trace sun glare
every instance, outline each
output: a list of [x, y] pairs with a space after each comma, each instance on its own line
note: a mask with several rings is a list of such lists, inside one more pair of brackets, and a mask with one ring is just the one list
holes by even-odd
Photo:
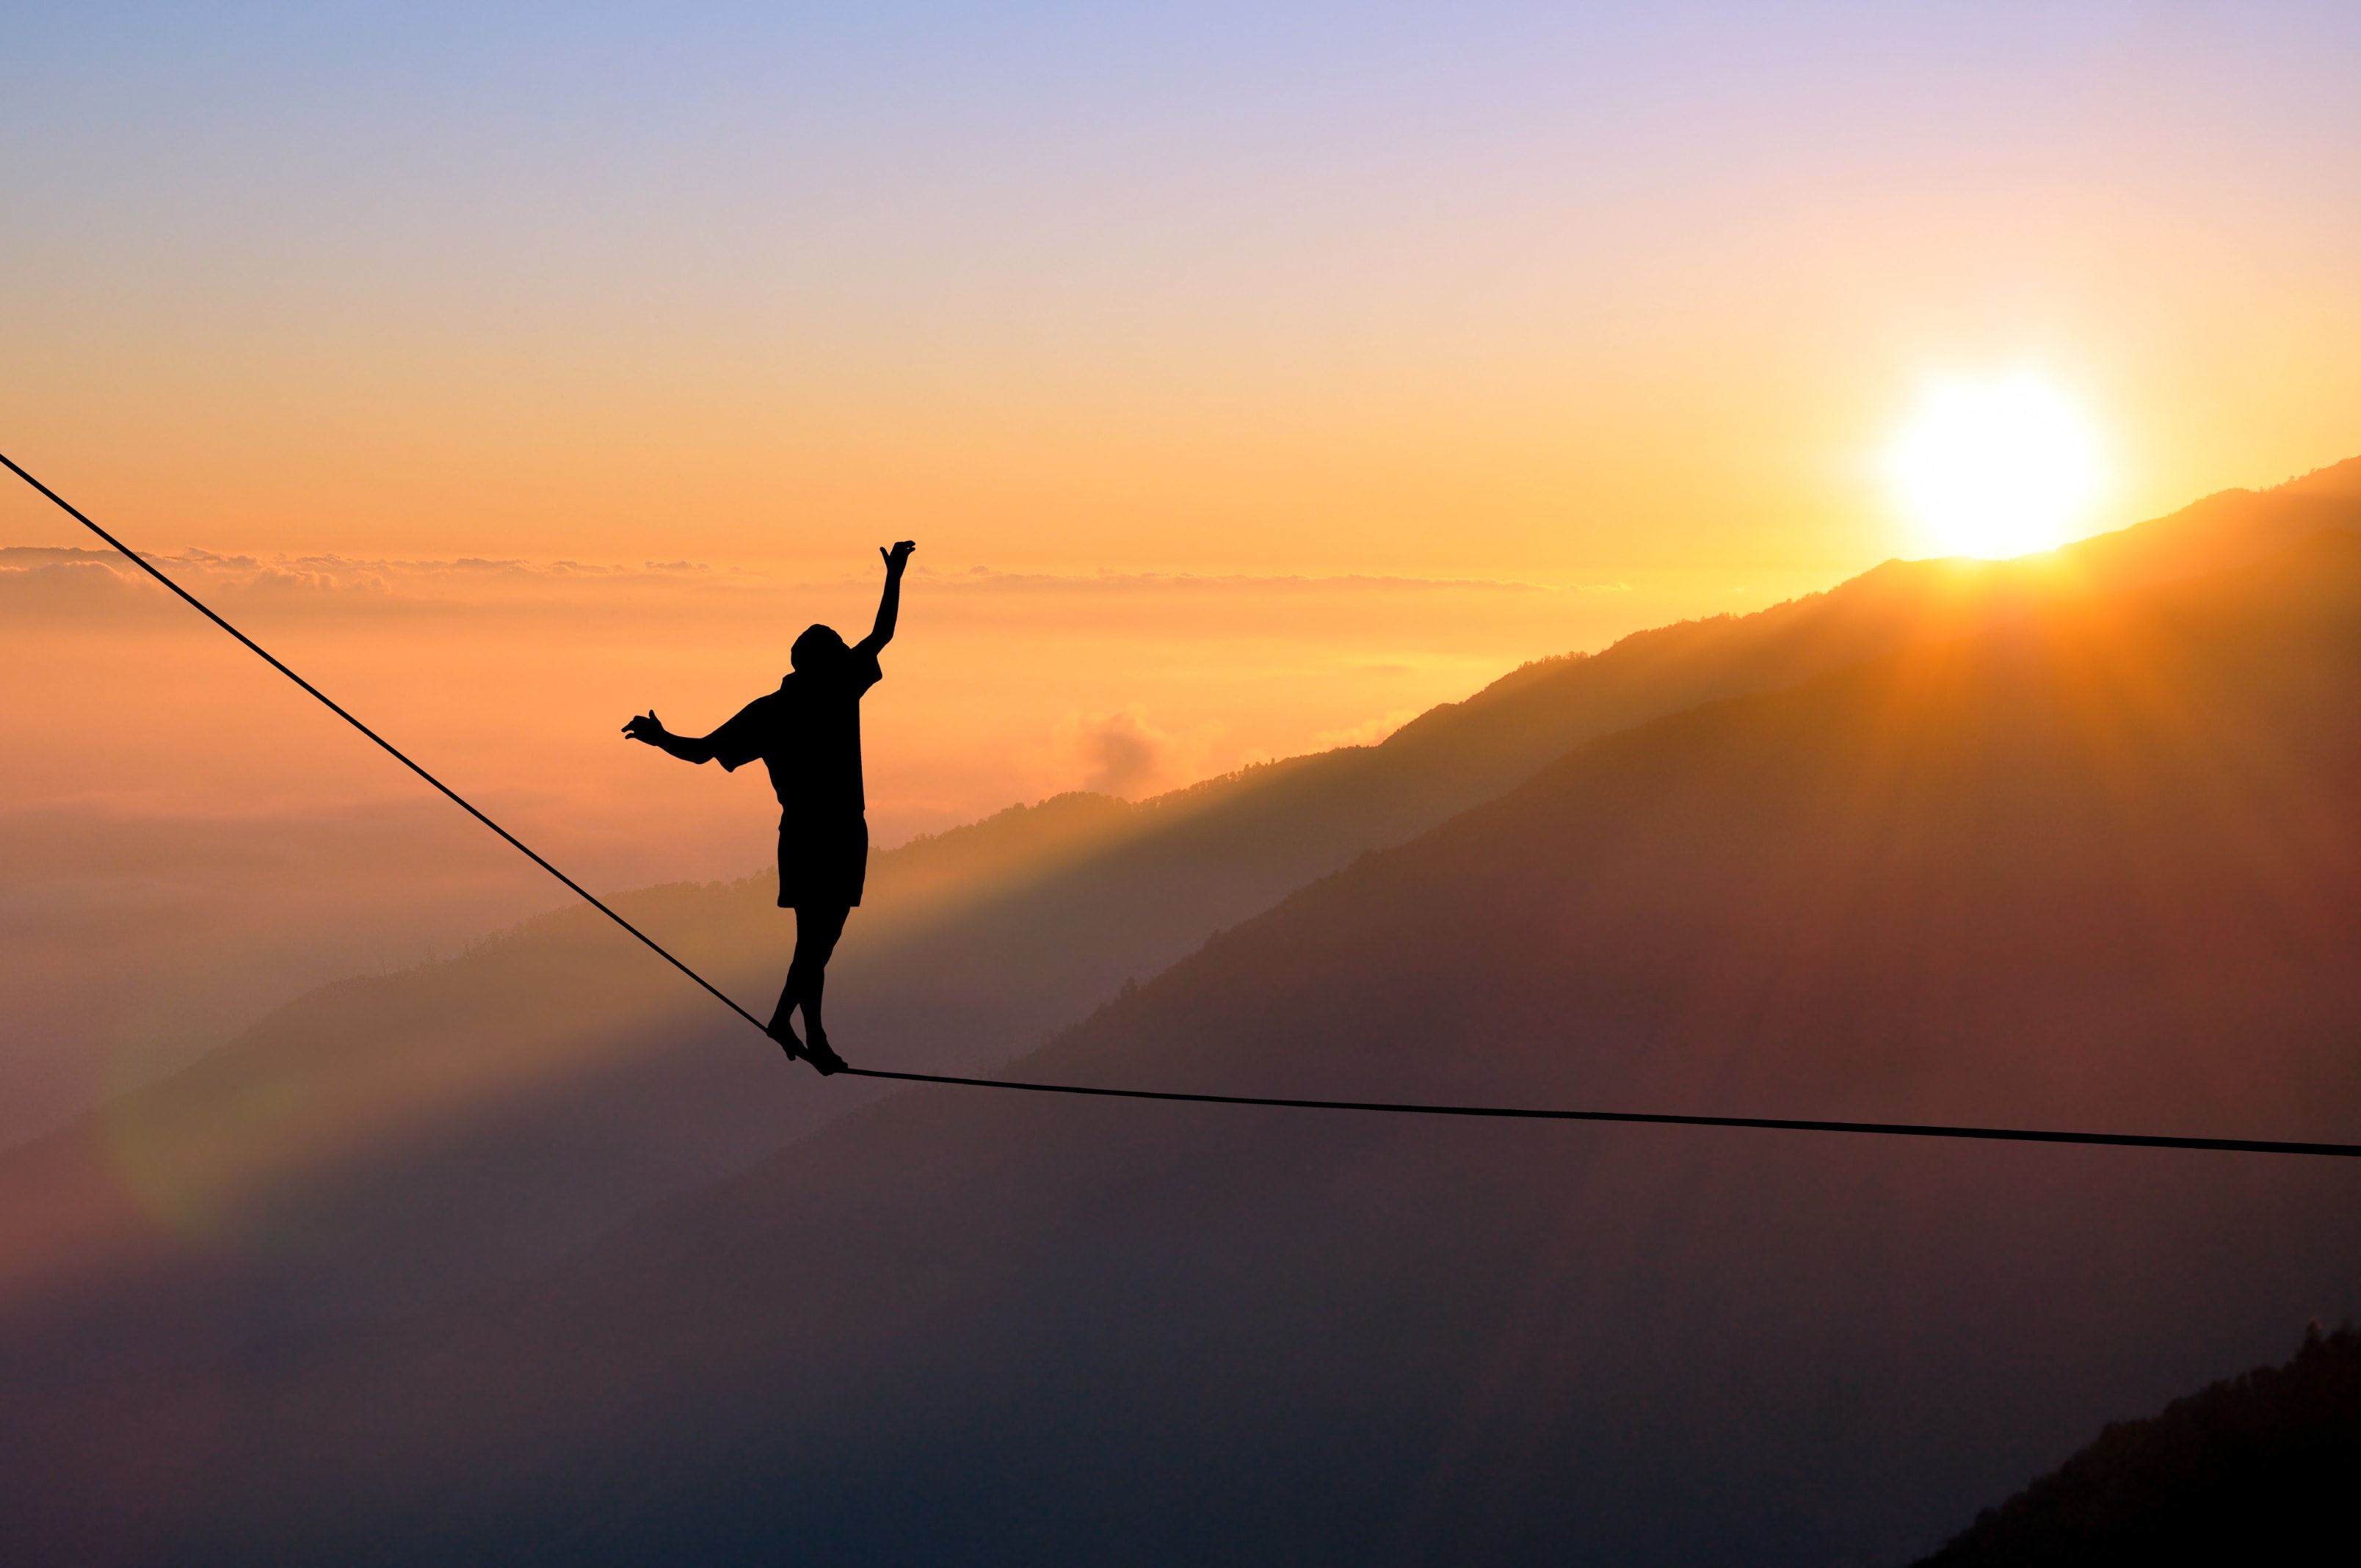
[[1948, 380], [1932, 385], [1887, 454], [1887, 474], [1901, 507], [1938, 553], [1998, 559], [2054, 548], [2070, 540], [2096, 499], [2103, 474], [2097, 438], [2087, 418], [2070, 398], [2037, 375], [2023, 373], [1988, 380]]

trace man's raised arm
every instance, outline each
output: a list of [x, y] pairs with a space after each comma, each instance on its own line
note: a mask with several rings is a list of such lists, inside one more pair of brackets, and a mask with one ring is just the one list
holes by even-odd
[[873, 631], [857, 647], [857, 652], [874, 656], [891, 641], [896, 625], [901, 582], [909, 557], [916, 548], [912, 541], [902, 541], [889, 550], [880, 549], [886, 565], [886, 578]]
[[696, 738], [675, 735], [665, 729], [652, 709], [648, 714], [633, 717], [622, 729], [622, 733], [631, 739], [654, 746], [681, 760], [698, 765], [714, 759], [716, 753], [710, 737]]

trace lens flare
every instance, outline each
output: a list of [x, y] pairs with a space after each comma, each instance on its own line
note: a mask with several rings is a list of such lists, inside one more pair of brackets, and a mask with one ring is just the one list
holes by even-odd
[[1886, 474], [1902, 509], [1938, 553], [1995, 559], [2051, 549], [2070, 540], [2089, 515], [2104, 479], [2098, 438], [2087, 416], [2068, 396], [2038, 376], [2026, 372], [1990, 380], [1947, 380], [1931, 385], [1887, 454]]

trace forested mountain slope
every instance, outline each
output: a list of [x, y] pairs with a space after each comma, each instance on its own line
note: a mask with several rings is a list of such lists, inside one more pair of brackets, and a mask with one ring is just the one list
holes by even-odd
[[2349, 1560], [2354, 1547], [2353, 1485], [2361, 1469], [2361, 1336], [2348, 1325], [2324, 1336], [2314, 1324], [2292, 1360], [2210, 1385], [2147, 1419], [2113, 1423], [2059, 1468], [1979, 1518], [1921, 1568], [2122, 1568], [2232, 1563], [2334, 1563]]
[[[575, 907], [536, 920], [455, 960], [392, 975], [357, 978], [302, 998], [181, 1076], [120, 1099], [52, 1136], [0, 1158], [0, 1332], [29, 1365], [53, 1361], [64, 1324], [79, 1354], [108, 1359], [122, 1342], [236, 1354], [320, 1317], [401, 1310], [547, 1259], [655, 1199], [734, 1171], [863, 1101], [870, 1089], [788, 1070], [752, 1032], [590, 911]], [[1386, 742], [1278, 762], [1137, 806], [1100, 797], [1066, 796], [883, 854], [831, 979], [831, 1014], [843, 1047], [868, 1064], [968, 1070], [1005, 1061], [1299, 886], [1507, 790], [1582, 741], [1707, 701], [1780, 688], [1903, 647], [1952, 639], [2109, 587], [2258, 555], [2307, 531], [2361, 523], [2361, 462], [2265, 493], [2229, 492], [2154, 522], [2020, 564], [1892, 563], [1829, 592], [1763, 612], [1642, 632], [1597, 655], [1544, 661], [1415, 721]], [[793, 928], [761, 876], [734, 885], [653, 889], [620, 900], [633, 918], [763, 1014], [783, 970]]]
[[[1681, 1130], [1515, 1125], [1095, 1102], [939, 1089], [873, 1104], [727, 1183], [675, 1200], [520, 1287], [383, 1331], [337, 1333], [177, 1388], [218, 1419], [198, 1449], [112, 1444], [106, 1484], [183, 1465], [179, 1489], [104, 1516], [131, 1553], [458, 1561], [914, 1561], [1824, 1563], [1905, 1558], [2100, 1420], [2353, 1307], [2361, 1174], [2340, 1161]], [[2327, 533], [2257, 565], [2132, 594], [2056, 601], [1773, 693], [1706, 706], [1584, 745], [1504, 797], [1303, 890], [1061, 1036], [1018, 1070], [1106, 1084], [2361, 1139], [2361, 537]], [[49, 1500], [46, 1541], [99, 1528], [58, 1499], [82, 1471], [61, 1441], [9, 1468]]]

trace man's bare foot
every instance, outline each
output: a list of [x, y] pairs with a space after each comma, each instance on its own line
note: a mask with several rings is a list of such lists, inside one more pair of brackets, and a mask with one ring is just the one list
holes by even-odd
[[807, 1021], [809, 1040], [804, 1050], [804, 1057], [823, 1075], [830, 1075], [845, 1069], [848, 1065], [831, 1047], [824, 1032]]
[[766, 1035], [780, 1045], [789, 1061], [806, 1057], [806, 1047], [795, 1034], [785, 1016], [782, 1015], [774, 1018], [765, 1030]]

